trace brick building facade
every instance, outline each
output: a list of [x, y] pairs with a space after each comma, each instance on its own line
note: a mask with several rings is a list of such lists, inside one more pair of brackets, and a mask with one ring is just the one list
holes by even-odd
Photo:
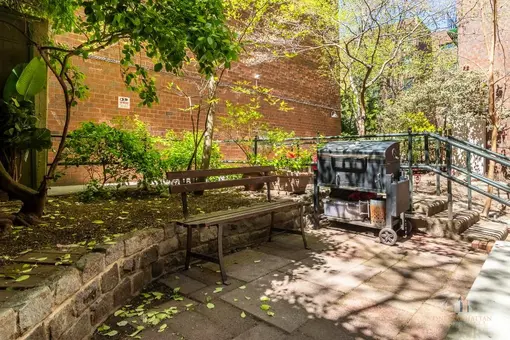
[[[217, 109], [219, 117], [225, 113], [224, 99], [233, 102], [242, 102], [247, 100], [247, 95], [231, 93], [230, 87], [237, 81], [248, 81], [272, 89], [272, 95], [285, 100], [292, 110], [287, 112], [280, 111], [277, 107], [263, 104], [261, 108], [265, 122], [275, 127], [279, 127], [287, 131], [294, 131], [296, 136], [337, 135], [341, 130], [339, 115], [340, 107], [337, 89], [329, 80], [320, 76], [317, 66], [309, 56], [289, 59], [280, 59], [255, 65], [247, 65], [241, 61], [233, 64], [231, 69], [227, 70], [218, 94], [220, 101]], [[183, 77], [163, 72], [155, 73], [160, 103], [150, 107], [138, 107], [138, 95], [127, 90], [124, 84], [119, 63], [120, 46], [114, 46], [85, 60], [76, 57], [73, 61], [86, 75], [85, 83], [90, 88], [89, 97], [74, 108], [71, 123], [71, 131], [79, 126], [84, 121], [107, 122], [116, 117], [135, 115], [148, 124], [153, 135], [164, 135], [167, 130], [181, 131], [192, 129], [189, 113], [180, 110], [186, 107], [187, 99], [168, 89], [166, 84], [175, 83], [188, 94], [197, 94], [198, 75], [194, 72], [187, 72]], [[54, 78], [50, 77], [48, 88], [48, 111], [47, 126], [55, 134], [61, 133], [64, 122], [64, 109], [60, 87]], [[86, 173], [75, 169], [68, 169], [60, 184], [70, 184], [83, 182]], [[233, 145], [220, 144], [225, 158], [238, 159], [242, 156]], [[60, 42], [73, 45], [79, 41], [77, 36], [70, 34], [59, 38]], [[118, 108], [118, 96], [130, 97], [130, 109]], [[216, 119], [217, 132], [214, 139], [223, 139], [227, 137], [221, 133], [220, 121]], [[149, 59], [143, 63], [147, 68], [153, 67]], [[333, 113], [337, 113], [336, 118], [332, 118]]]
[[[458, 29], [458, 59], [460, 68], [467, 71], [478, 70], [487, 73], [489, 66], [489, 51], [487, 46], [489, 46], [492, 38], [492, 31], [491, 20], [492, 16], [490, 7], [493, 0], [457, 0], [457, 6], [459, 22]], [[510, 78], [509, 74], [510, 52], [510, 7], [508, 1], [504, 0], [497, 0], [498, 22], [498, 28], [497, 45], [495, 59], [496, 99], [498, 105], [503, 105], [510, 110]], [[507, 118], [503, 123], [501, 135], [501, 140], [499, 144], [504, 146], [501, 151], [508, 153], [508, 145], [510, 145], [510, 139], [509, 132], [510, 122]]]

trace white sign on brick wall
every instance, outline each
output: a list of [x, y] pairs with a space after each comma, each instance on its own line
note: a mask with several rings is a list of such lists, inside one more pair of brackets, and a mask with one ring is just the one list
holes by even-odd
[[130, 109], [130, 98], [128, 97], [123, 97], [119, 96], [118, 99], [118, 108], [123, 109]]

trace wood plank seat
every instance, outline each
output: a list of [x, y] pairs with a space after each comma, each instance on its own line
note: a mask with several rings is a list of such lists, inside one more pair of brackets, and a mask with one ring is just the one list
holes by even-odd
[[[303, 239], [304, 247], [307, 248], [306, 238], [304, 233], [303, 216], [303, 203], [288, 200], [275, 202], [271, 201], [270, 183], [276, 181], [276, 176], [270, 175], [275, 168], [267, 165], [257, 167], [249, 167], [171, 172], [167, 172], [167, 179], [180, 181], [176, 184], [170, 185], [169, 190], [171, 194], [180, 192], [181, 196], [184, 218], [176, 221], [177, 225], [186, 227], [187, 237], [185, 269], [189, 269], [190, 263], [192, 257], [219, 264], [223, 283], [228, 284], [223, 258], [223, 224], [261, 215], [271, 214], [270, 232], [268, 241], [270, 241], [272, 233], [276, 231], [300, 234]], [[188, 210], [187, 193], [207, 190], [241, 186], [265, 183], [267, 188], [267, 202], [234, 209], [217, 211], [209, 213], [190, 216]], [[191, 252], [192, 238], [192, 230], [199, 227], [217, 227], [217, 232], [218, 251], [217, 256], [213, 256]], [[283, 229], [274, 227], [274, 214], [279, 211], [286, 210], [294, 207], [298, 208], [300, 213], [300, 230]], [[222, 179], [222, 176], [239, 175], [254, 174], [258, 177], [236, 179]], [[220, 177], [220, 181], [208, 182], [203, 180], [211, 176]]]

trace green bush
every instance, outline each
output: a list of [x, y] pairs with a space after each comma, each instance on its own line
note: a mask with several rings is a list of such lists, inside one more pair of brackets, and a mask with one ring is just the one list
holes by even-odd
[[[195, 139], [193, 133], [188, 131], [178, 134], [176, 132], [169, 130], [164, 138], [158, 139], [161, 149], [161, 157], [164, 168], [170, 171], [182, 171], [187, 170], [189, 163], [192, 158], [195, 147]], [[212, 147], [211, 156], [210, 168], [218, 168], [222, 165], [221, 161], [222, 157], [218, 143], [213, 143]], [[197, 151], [196, 159], [201, 160], [203, 153], [203, 143], [199, 143]], [[191, 163], [191, 169], [199, 168], [200, 164]]]
[[85, 165], [89, 174], [91, 186], [97, 192], [104, 188], [106, 183], [114, 183], [119, 187], [131, 181], [137, 181], [146, 188], [152, 185], [160, 185], [163, 179], [164, 169], [161, 159], [160, 154], [155, 147], [155, 139], [149, 134], [145, 125], [134, 119], [132, 128], [123, 123], [122, 127], [114, 127], [104, 123], [98, 124], [91, 122], [83, 123], [80, 128], [69, 134], [64, 161], [69, 165]]

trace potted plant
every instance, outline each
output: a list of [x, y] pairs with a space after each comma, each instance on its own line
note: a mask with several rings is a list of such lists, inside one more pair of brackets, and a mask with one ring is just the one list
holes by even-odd
[[273, 160], [273, 164], [277, 171], [277, 180], [274, 185], [274, 189], [290, 193], [297, 194], [305, 193], [307, 185], [311, 183], [312, 178], [312, 174], [310, 170], [310, 165], [312, 162], [312, 152], [305, 149], [297, 149], [295, 146], [290, 148], [282, 145], [275, 153], [275, 157]]

